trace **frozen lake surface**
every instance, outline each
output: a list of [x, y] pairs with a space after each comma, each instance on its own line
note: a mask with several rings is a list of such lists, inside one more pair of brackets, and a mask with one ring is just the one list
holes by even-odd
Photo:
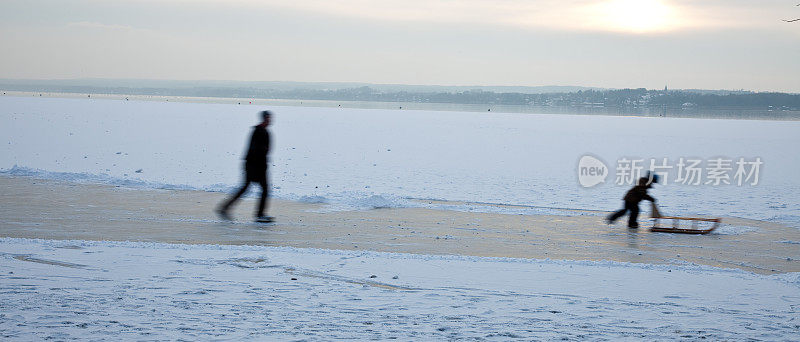
[[[407, 197], [522, 205], [531, 207], [514, 209], [514, 213], [543, 213], [552, 207], [603, 210], [616, 210], [629, 185], [615, 185], [618, 159], [641, 159], [648, 169], [650, 160], [668, 158], [668, 183], [652, 190], [666, 214], [732, 216], [774, 221], [800, 228], [800, 178], [796, 177], [800, 162], [793, 150], [800, 145], [800, 122], [487, 113], [296, 107], [274, 107], [272, 174], [275, 195], [281, 198], [331, 203], [331, 209], [361, 207], [418, 205]], [[240, 159], [260, 107], [242, 105], [20, 97], [0, 96], [0, 137], [0, 168], [6, 174], [145, 187], [229, 191], [240, 182]], [[679, 158], [702, 160], [702, 184], [709, 171], [708, 161], [719, 159], [736, 161], [740, 158], [763, 161], [757, 185], [675, 185]], [[601, 158], [609, 169], [606, 182], [588, 190], [579, 186], [577, 170], [578, 160], [586, 153]], [[451, 207], [457, 210], [497, 210], [472, 206]], [[736, 164], [727, 173], [733, 183]]]

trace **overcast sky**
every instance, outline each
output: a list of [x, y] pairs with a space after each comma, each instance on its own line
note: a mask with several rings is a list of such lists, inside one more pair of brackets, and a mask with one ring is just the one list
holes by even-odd
[[800, 92], [800, 22], [786, 23], [782, 19], [800, 18], [800, 0], [373, 0], [199, 0], [79, 1], [1, 0], [0, 5], [0, 78], [52, 79], [71, 78], [126, 78], [149, 79], [274, 81], [322, 81], [448, 85], [571, 85], [609, 87], [740, 89]]

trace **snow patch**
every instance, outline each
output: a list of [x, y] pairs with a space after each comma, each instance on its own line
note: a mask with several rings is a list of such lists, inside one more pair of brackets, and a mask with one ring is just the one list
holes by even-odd
[[302, 203], [315, 204], [321, 204], [328, 203], [328, 199], [322, 196], [318, 196], [314, 195], [315, 196], [301, 196], [297, 201]]
[[737, 226], [725, 224], [721, 224], [719, 228], [715, 229], [711, 234], [726, 235], [740, 235], [752, 232], [755, 232], [759, 230], [757, 227], [743, 226]]

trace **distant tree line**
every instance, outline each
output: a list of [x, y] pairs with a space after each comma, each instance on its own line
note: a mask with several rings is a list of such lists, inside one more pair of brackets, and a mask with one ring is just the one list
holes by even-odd
[[0, 89], [36, 92], [92, 93], [132, 95], [210, 97], [253, 99], [286, 99], [309, 100], [397, 102], [463, 104], [584, 107], [633, 108], [699, 108], [703, 109], [730, 108], [800, 110], [800, 94], [737, 91], [727, 92], [718, 92], [679, 90], [618, 89], [612, 90], [588, 90], [573, 92], [536, 94], [474, 90], [459, 92], [432, 92], [380, 91], [367, 86], [341, 89], [301, 89], [285, 90], [244, 87], [209, 87], [153, 88], [110, 87], [18, 85], [0, 84]]

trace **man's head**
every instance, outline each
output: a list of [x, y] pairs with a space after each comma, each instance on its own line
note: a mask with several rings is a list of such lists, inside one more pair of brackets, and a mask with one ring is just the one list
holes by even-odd
[[260, 114], [262, 121], [262, 123], [266, 126], [268, 126], [270, 123], [272, 114], [270, 111], [266, 110], [265, 111], [261, 111]]

